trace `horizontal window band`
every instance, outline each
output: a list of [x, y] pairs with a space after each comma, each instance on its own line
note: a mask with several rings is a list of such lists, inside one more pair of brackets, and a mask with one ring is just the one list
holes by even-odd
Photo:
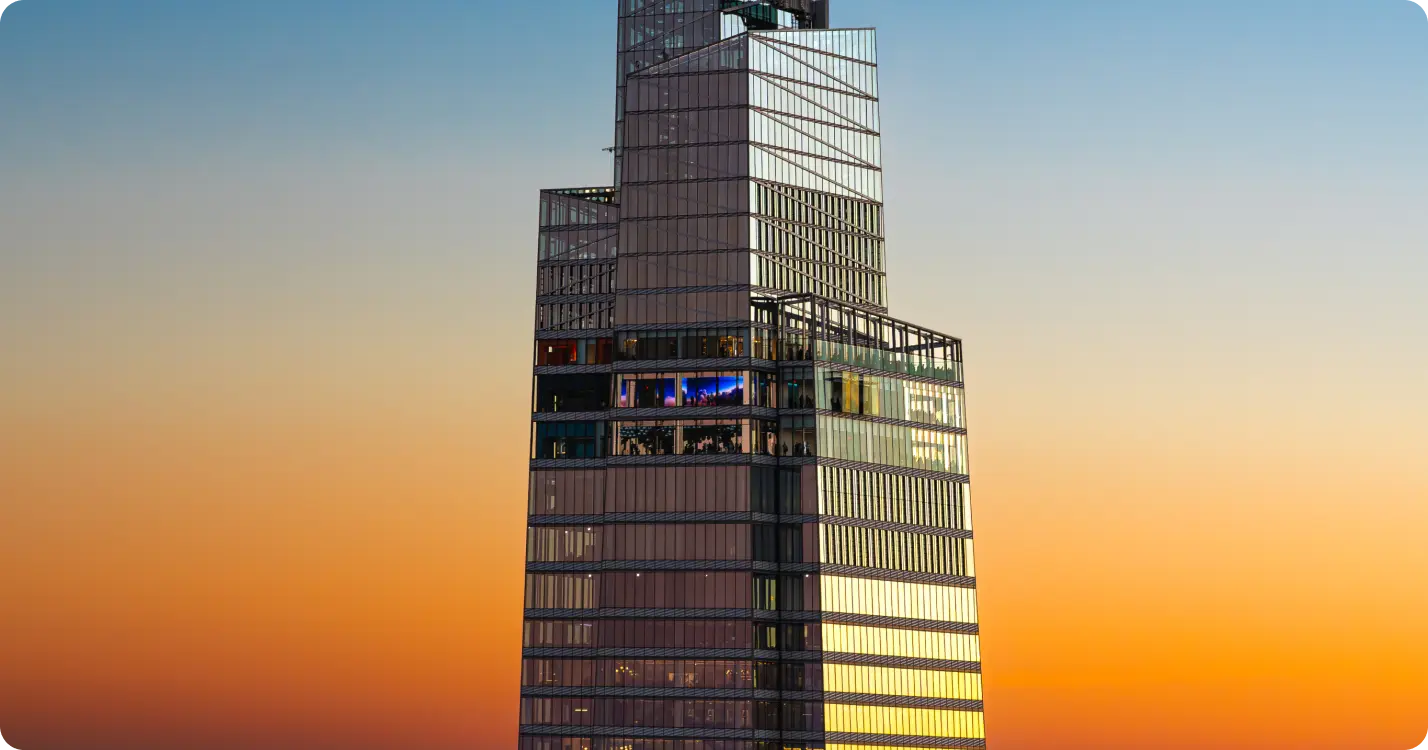
[[[816, 223], [800, 222], [777, 215], [754, 212], [752, 218], [772, 229], [777, 229], [791, 234], [796, 238], [813, 245], [824, 246], [818, 242], [788, 231], [785, 227], [794, 227], [853, 238], [859, 241], [885, 245], [887, 239], [882, 235], [864, 231], [858, 231], [852, 224], [846, 223], [835, 225]], [[761, 252], [768, 252], [764, 248]]]
[[959, 483], [970, 483], [970, 478], [966, 475], [894, 466], [888, 465], [820, 457], [815, 460], [818, 465], [855, 470], [920, 478], [941, 480]]
[[606, 461], [602, 458], [586, 458], [582, 459], [533, 459], [530, 463], [531, 471], [542, 470], [601, 469], [606, 467]]
[[656, 222], [698, 219], [727, 219], [748, 218], [754, 215], [748, 210], [741, 211], [726, 211], [713, 213], [691, 214], [678, 214], [672, 215], [666, 214], [629, 216], [622, 218], [621, 226], [632, 224], [640, 224]]
[[600, 374], [613, 373], [613, 365], [609, 364], [601, 365], [568, 365], [538, 366], [534, 368], [534, 374], [538, 376], [543, 375], [584, 374]]
[[700, 728], [620, 727], [590, 727], [522, 724], [519, 729], [521, 736], [561, 736], [587, 738], [599, 737], [667, 739], [739, 739], [796, 742], [821, 742], [825, 733], [800, 731]]
[[537, 412], [532, 415], [532, 422], [580, 422], [611, 421], [611, 416], [609, 411], [601, 411], [597, 412]]
[[950, 699], [887, 695], [825, 692], [822, 700], [827, 704], [903, 707], [969, 711], [983, 712], [983, 702], [976, 700]]
[[619, 223], [610, 223], [561, 225], [546, 225], [539, 228], [540, 233], [568, 232], [581, 231], [618, 231], [619, 227]]
[[567, 516], [551, 515], [528, 516], [528, 526], [545, 526], [549, 525], [560, 526], [590, 526], [605, 523], [603, 515], [571, 515]]
[[820, 651], [779, 651], [744, 648], [721, 649], [669, 648], [649, 648], [545, 647], [522, 649], [522, 658], [605, 659], [732, 660], [799, 662], [830, 664], [838, 664], [979, 674], [983, 671], [981, 663], [975, 662]]
[[606, 608], [602, 609], [525, 609], [523, 617], [528, 620], [664, 619], [673, 620], [753, 620], [760, 623], [797, 623], [818, 622], [822, 615], [816, 611], [778, 611], [735, 608], [717, 609], [661, 608]]
[[883, 377], [890, 377], [900, 380], [929, 384], [965, 388], [965, 384], [961, 382], [953, 382], [903, 373], [892, 373], [885, 371], [850, 365], [838, 362], [820, 361], [816, 365], [830, 370]]
[[572, 516], [546, 515], [528, 516], [528, 526], [580, 526], [626, 524], [776, 523], [795, 524], [820, 523], [829, 526], [847, 526], [964, 539], [974, 539], [973, 532], [964, 530], [922, 526], [827, 515], [783, 515], [755, 513], [744, 511], [722, 512], [676, 512], [613, 513]]
[[[710, 141], [695, 141], [671, 143], [632, 145], [626, 144], [622, 150], [622, 154], [653, 152], [675, 150], [689, 148], [696, 148], [749, 145], [752, 141], [748, 138], [739, 139]], [[747, 107], [740, 107], [736, 109], [747, 109]]]
[[975, 662], [864, 654], [855, 654], [824, 651], [821, 661], [826, 664], [839, 664], [939, 671], [944, 672], [981, 673], [982, 669], [981, 663]]
[[520, 731], [521, 736], [546, 736], [648, 738], [683, 739], [687, 738], [718, 739], [779, 740], [790, 734], [772, 730], [727, 729], [709, 728], [671, 728], [634, 726], [628, 727], [600, 727], [521, 724]]
[[522, 648], [522, 658], [620, 659], [713, 660], [790, 661], [819, 662], [820, 652], [785, 652], [745, 648], [721, 649], [666, 648], [584, 648], [563, 647], [559, 648]]
[[755, 103], [742, 103], [738, 104], [719, 104], [707, 106], [675, 107], [671, 108], [626, 110], [626, 121], [633, 115], [658, 115], [689, 112], [732, 111], [741, 110], [797, 120], [837, 129], [864, 136], [880, 138], [882, 133], [847, 120], [825, 120], [794, 112], [772, 109]]
[[846, 613], [794, 610], [780, 611], [744, 609], [606, 608], [602, 609], [525, 609], [523, 615], [525, 620], [585, 620], [630, 619], [709, 620], [753, 620], [759, 623], [799, 623], [820, 622], [951, 633], [979, 634], [979, 624]]
[[622, 422], [677, 421], [723, 419], [758, 418], [775, 421], [780, 415], [778, 409], [745, 405], [712, 407], [682, 406], [642, 408], [618, 408], [607, 411], [589, 412], [534, 412], [531, 419], [535, 422], [598, 421]]
[[[650, 153], [687, 149], [714, 148], [732, 146], [757, 147], [774, 149], [784, 152], [844, 165], [881, 172], [882, 168], [866, 161], [860, 161], [850, 154], [844, 154], [845, 158], [832, 157], [825, 154], [798, 150], [751, 138], [742, 140], [685, 142], [635, 146], [627, 146], [622, 149], [623, 155]], [[729, 177], [711, 178], [689, 178], [662, 180], [626, 181], [626, 186], [691, 182], [700, 182], [714, 180], [740, 180], [749, 179], [752, 175], [734, 175]], [[794, 134], [812, 138], [810, 135], [786, 123], [777, 123]], [[843, 151], [835, 145], [824, 144], [835, 150]], [[820, 121], [806, 121], [825, 125], [831, 124]], [[849, 129], [844, 128], [850, 132], [862, 132]]]
[[537, 341], [554, 339], [558, 340], [577, 339], [612, 338], [614, 334], [614, 328], [605, 329], [563, 330], [565, 331], [547, 330], [538, 330], [535, 337]]
[[779, 365], [777, 361], [751, 358], [705, 358], [703, 359], [674, 359], [627, 361], [619, 361], [613, 367], [619, 371], [615, 374], [639, 374], [655, 372], [684, 372], [730, 370], [754, 370], [766, 372], [777, 372]]
[[966, 483], [971, 480], [965, 475], [827, 458], [809, 457], [768, 456], [753, 454], [729, 454], [723, 455], [622, 456], [582, 459], [534, 459], [530, 461], [530, 470], [597, 469], [613, 467], [631, 467], [725, 465], [792, 466], [815, 465], [951, 481]]
[[975, 578], [963, 576], [831, 564], [775, 562], [746, 560], [609, 560], [597, 562], [526, 562], [526, 573], [565, 573], [699, 571], [774, 573], [810, 575], [820, 573], [824, 575], [871, 580], [923, 583], [971, 589], [976, 589]]
[[976, 589], [976, 579], [972, 577], [888, 569], [843, 565], [821, 564], [821, 573], [825, 575], [870, 580], [891, 581], [934, 584], [969, 589]]
[[607, 294], [550, 295], [536, 297], [536, 305], [563, 304], [614, 304], [616, 297], [614, 293]]
[[605, 698], [668, 699], [701, 700], [793, 700], [822, 701], [824, 694], [818, 691], [788, 691], [741, 688], [651, 688], [595, 686], [587, 687], [527, 687], [521, 687], [521, 697]]
[[562, 562], [526, 562], [526, 573], [628, 572], [689, 571], [779, 573], [802, 573], [815, 571], [793, 570], [789, 568], [799, 567], [816, 568], [814, 563], [795, 564], [744, 560], [616, 560], [584, 563]]
[[[740, 292], [750, 290], [749, 284], [730, 284], [728, 285], [717, 285], [686, 287], [662, 287], [631, 289], [619, 289], [617, 293], [620, 297], [631, 296], [644, 296], [668, 294], [686, 294], [720, 292]], [[664, 257], [663, 253], [649, 257]]]
[[922, 429], [930, 431], [966, 436], [968, 433], [965, 427], [955, 427], [882, 417], [834, 411], [826, 409], [817, 409], [816, 415], [866, 423], [886, 425], [914, 429]]
[[874, 745], [904, 748], [986, 748], [986, 741], [982, 739], [930, 737], [902, 735], [884, 735], [841, 732], [827, 732], [823, 737], [828, 744], [853, 745]]
[[711, 455], [621, 456], [613, 456], [605, 458], [567, 459], [531, 459], [530, 470], [598, 469], [620, 467], [741, 466], [745, 465], [774, 467], [812, 463], [809, 459], [792, 459], [756, 454], [715, 454]]
[[709, 455], [622, 456], [613, 456], [608, 459], [607, 465], [612, 467], [621, 466], [687, 466], [732, 465], [778, 466], [778, 456], [755, 454], [713, 454]]
[[934, 527], [915, 525], [832, 515], [821, 515], [818, 520], [826, 526], [842, 526], [873, 529], [931, 536], [937, 536], [961, 539], [974, 539], [973, 532], [956, 528]]
[[[886, 314], [887, 308], [858, 300], [851, 295], [838, 298], [839, 303], [848, 307], [875, 314], [882, 315]], [[783, 291], [773, 287], [753, 286], [750, 291], [759, 294], [776, 296]], [[811, 360], [791, 360], [784, 362], [785, 364], [797, 362], [807, 362]]]
[[619, 326], [616, 330], [620, 335], [638, 333], [663, 332], [686, 332], [693, 334], [720, 329], [737, 329], [741, 330], [754, 328], [771, 331], [775, 330], [773, 326], [760, 324], [747, 320], [734, 320], [691, 323], [636, 324], [627, 324]]
[[778, 523], [797, 524], [818, 522], [819, 516], [803, 515], [780, 515], [739, 511], [677, 512], [609, 513], [601, 515], [565, 516], [538, 515], [527, 517], [530, 525], [586, 526], [593, 525], [639, 524], [766, 523]]
[[[750, 141], [742, 144], [748, 147], [750, 151], [761, 150], [796, 156], [828, 164], [830, 169], [836, 166], [844, 166], [880, 174], [884, 171], [881, 167], [867, 162], [851, 161], [847, 159], [793, 149], [761, 141]], [[634, 181], [628, 181], [623, 185], [627, 188], [662, 185], [752, 181], [754, 175], [750, 174], [714, 177], [692, 177], [669, 179]], [[627, 148], [626, 151], [649, 152], [660, 150], [674, 150], [684, 148], [698, 148], [707, 144], [690, 144], [655, 147], [651, 148]], [[832, 182], [812, 165], [798, 164], [801, 169], [826, 180]], [[858, 197], [837, 195], [859, 202], [882, 203], [868, 196]], [[755, 171], [750, 167], [749, 172]]]
[[750, 181], [750, 175], [734, 175], [728, 176], [678, 179], [635, 181], [624, 182], [623, 189], [627, 190], [641, 187], [676, 184], [685, 184], [734, 183]]
[[927, 631], [949, 633], [959, 633], [973, 635], [979, 634], [979, 625], [975, 623], [960, 623], [956, 622], [848, 613], [824, 612], [820, 618], [823, 622], [840, 624]]
[[[560, 260], [540, 260], [536, 263], [538, 268], [556, 268], [598, 266], [609, 266], [611, 271], [615, 270], [617, 263], [617, 257], [603, 258]], [[611, 235], [611, 239], [619, 235]]]
[[[640, 408], [618, 408], [609, 413], [609, 420], [623, 423], [651, 421], [683, 421], [692, 420], [754, 418], [769, 420], [779, 419], [780, 413], [775, 407], [745, 406], [701, 407], [683, 406]], [[616, 373], [617, 378], [623, 373]]]

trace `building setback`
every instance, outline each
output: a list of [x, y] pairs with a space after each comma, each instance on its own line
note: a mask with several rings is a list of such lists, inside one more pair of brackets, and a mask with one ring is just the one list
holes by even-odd
[[542, 192], [520, 731], [522, 750], [749, 750], [985, 747], [960, 340], [888, 317], [875, 31], [830, 28], [826, 1], [620, 0], [614, 186]]

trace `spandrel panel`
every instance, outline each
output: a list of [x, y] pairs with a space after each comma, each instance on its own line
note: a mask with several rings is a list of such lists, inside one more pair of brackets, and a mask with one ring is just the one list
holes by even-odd
[[823, 575], [820, 580], [823, 609], [832, 612], [958, 623], [977, 623], [976, 589], [895, 581], [890, 581]]
[[664, 525], [620, 524], [606, 527], [603, 555], [604, 560], [645, 561], [705, 560], [736, 561], [751, 559], [751, 527], [747, 524], [668, 524]]
[[603, 620], [598, 623], [597, 641], [600, 648], [737, 649], [755, 648], [753, 621], [747, 620], [689, 620], [643, 619], [639, 620]]
[[608, 608], [691, 609], [742, 609], [751, 607], [752, 579], [750, 573], [710, 572], [678, 572], [659, 571], [655, 572], [604, 572], [600, 587], [600, 606]]
[[603, 512], [606, 481], [605, 470], [568, 470], [564, 471], [534, 471], [530, 475], [529, 509], [530, 515], [597, 515]]
[[823, 466], [818, 468], [819, 485], [819, 512], [826, 515], [970, 531], [969, 486], [963, 483], [877, 472]]
[[908, 629], [886, 628], [829, 623], [823, 623], [822, 628], [823, 648], [826, 653], [844, 653], [968, 662], [981, 662], [981, 657], [978, 635]]
[[626, 252], [634, 255], [739, 249], [748, 247], [750, 240], [750, 219], [746, 216], [711, 216], [688, 218], [654, 218], [626, 221], [621, 226], [621, 242]]
[[724, 180], [713, 182], [681, 183], [635, 185], [625, 188], [623, 208], [630, 219], [649, 218], [662, 218], [682, 216], [704, 216], [722, 214], [741, 214], [749, 212], [750, 194], [745, 180]]
[[612, 318], [620, 325], [669, 324], [709, 324], [732, 323], [747, 317], [750, 295], [748, 291], [711, 291], [655, 294], [622, 295], [616, 299]]
[[523, 646], [527, 648], [596, 648], [596, 621], [554, 620], [532, 620], [524, 622], [523, 635]]
[[748, 284], [750, 264], [747, 253], [710, 253], [670, 255], [627, 255], [621, 260], [618, 278], [619, 288], [623, 290], [735, 285]]
[[826, 664], [823, 669], [824, 687], [828, 692], [899, 696], [962, 700], [982, 700], [981, 676], [976, 673], [893, 668], [866, 665]]
[[594, 574], [527, 574], [525, 606], [529, 609], [592, 609], [596, 607], [599, 580]]
[[755, 663], [751, 661], [695, 659], [576, 659], [528, 658], [523, 661], [522, 685], [528, 687], [617, 687], [693, 689], [749, 689], [755, 687]]
[[610, 469], [609, 513], [732, 512], [746, 512], [750, 510], [751, 492], [751, 468], [746, 466], [702, 466], [698, 467], [626, 467]]
[[626, 123], [626, 149], [650, 146], [665, 146], [736, 142], [747, 140], [749, 132], [749, 116], [746, 109], [721, 109], [647, 113], [630, 115]]
[[820, 528], [821, 562], [828, 564], [954, 576], [970, 577], [974, 575], [971, 540], [954, 538], [940, 535], [922, 534], [864, 527], [823, 524]]
[[984, 720], [982, 712], [879, 706], [862, 706], [831, 704], [826, 706], [826, 727], [828, 732], [846, 732], [867, 734], [951, 738], [980, 739], [985, 737]]
[[561, 527], [540, 526], [528, 529], [527, 562], [599, 562], [601, 558], [601, 544], [602, 528], [589, 526]]
[[748, 176], [748, 147], [740, 144], [724, 144], [722, 145], [626, 149], [624, 166], [626, 184], [645, 182], [716, 179]]

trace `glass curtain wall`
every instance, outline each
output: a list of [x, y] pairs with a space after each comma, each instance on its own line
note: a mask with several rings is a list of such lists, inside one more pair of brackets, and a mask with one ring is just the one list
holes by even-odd
[[613, 186], [541, 192], [520, 714], [522, 750], [827, 750], [831, 748], [985, 746], [961, 342], [887, 316], [881, 137], [875, 32], [825, 29], [829, 3], [818, 0], [619, 0]]

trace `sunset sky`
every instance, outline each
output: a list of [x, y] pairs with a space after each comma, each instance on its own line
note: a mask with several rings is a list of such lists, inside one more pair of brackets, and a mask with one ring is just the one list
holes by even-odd
[[[358, 0], [21, 0], [0, 21], [0, 733], [21, 750], [507, 750], [515, 746], [537, 190], [608, 183], [613, 104], [615, 0]], [[834, 25], [879, 27], [893, 314], [965, 338], [989, 738], [992, 750], [1409, 749], [1428, 731], [1428, 49], [1428, 16], [1409, 0], [833, 0]]]

